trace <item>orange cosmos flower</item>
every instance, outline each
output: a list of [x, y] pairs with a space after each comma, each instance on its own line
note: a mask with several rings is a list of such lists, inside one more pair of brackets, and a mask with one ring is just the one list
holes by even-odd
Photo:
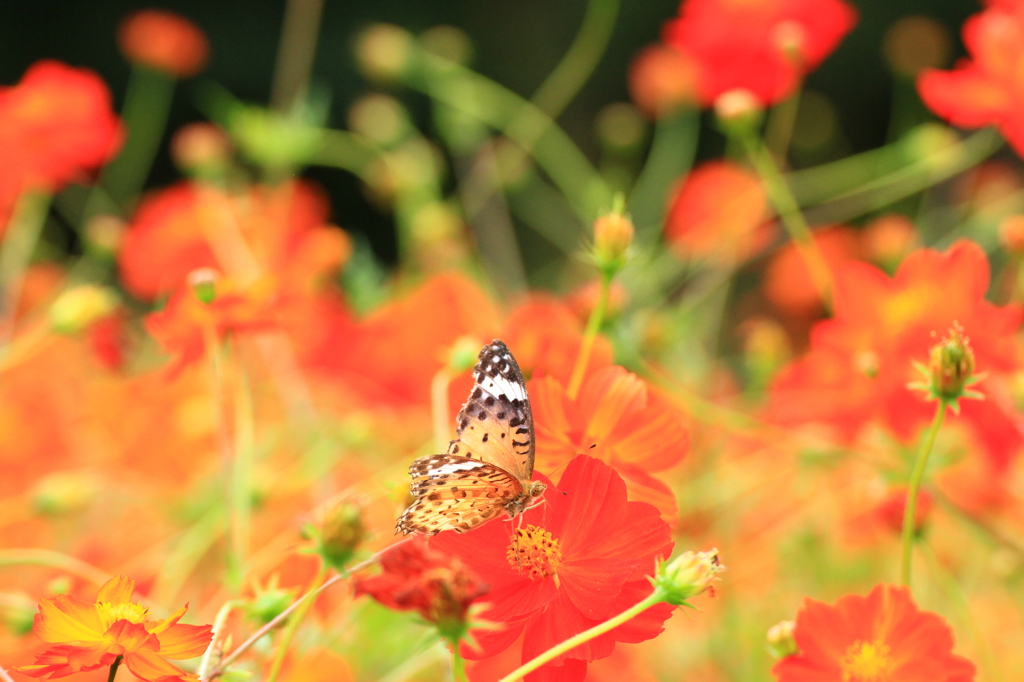
[[145, 196], [124, 236], [118, 258], [123, 283], [130, 293], [144, 300], [151, 300], [176, 289], [192, 271], [202, 268], [211, 268], [247, 282], [264, 274], [272, 275], [287, 288], [309, 291], [314, 290], [346, 261], [351, 250], [348, 238], [340, 229], [326, 224], [330, 208], [325, 196], [311, 185], [299, 182], [274, 187], [258, 186], [245, 194], [231, 195], [205, 185], [185, 182]]
[[121, 51], [129, 61], [162, 71], [178, 78], [187, 78], [195, 75], [205, 66], [208, 55], [208, 42], [202, 31], [189, 20], [171, 12], [158, 10], [143, 10], [131, 14], [122, 21], [118, 31], [118, 44]]
[[[804, 317], [820, 313], [822, 306], [821, 295], [812, 278], [805, 259], [793, 243], [789, 242], [774, 255], [766, 267], [764, 289], [765, 297], [781, 311], [793, 317]], [[843, 226], [835, 225], [814, 229], [813, 240], [830, 270], [834, 272], [843, 262], [857, 257], [862, 249], [857, 234], [853, 229]]]
[[699, 63], [699, 96], [702, 105], [711, 105], [719, 95], [734, 89], [747, 89], [764, 105], [775, 104], [791, 94], [805, 74], [813, 70], [835, 49], [857, 21], [856, 10], [842, 0], [685, 0], [680, 6], [680, 17], [666, 24], [663, 33], [664, 43], [691, 55]]
[[754, 174], [733, 163], [722, 161], [709, 161], [697, 167], [679, 183], [672, 198], [665, 226], [665, 237], [675, 251], [685, 256], [702, 258], [711, 257], [725, 263], [744, 259], [764, 245], [770, 235], [767, 229], [768, 208], [767, 199], [761, 182]]
[[840, 598], [833, 606], [807, 598], [797, 616], [794, 634], [799, 652], [780, 660], [772, 670], [778, 682], [973, 682], [976, 667], [965, 658], [953, 654], [953, 634], [947, 623], [934, 613], [920, 611], [913, 601], [907, 588], [879, 585], [865, 597], [850, 595]]
[[195, 675], [187, 674], [166, 660], [192, 658], [203, 654], [211, 639], [211, 626], [182, 625], [178, 622], [188, 607], [182, 607], [168, 619], [155, 621], [147, 619], [148, 610], [139, 603], [130, 602], [136, 581], [119, 575], [101, 586], [94, 604], [64, 595], [41, 598], [33, 629], [40, 639], [55, 646], [36, 656], [36, 664], [19, 667], [17, 672], [41, 679], [52, 679], [111, 665], [120, 657], [131, 672], [140, 679], [153, 682], [183, 682], [197, 679]]
[[971, 59], [962, 60], [953, 71], [925, 70], [918, 79], [918, 90], [926, 105], [942, 118], [957, 126], [972, 128], [994, 125], [1020, 155], [1024, 156], [1024, 85], [1020, 78], [1018, 65], [1024, 57], [1024, 7], [1016, 2], [990, 3], [985, 11], [970, 18], [964, 24], [961, 37]]
[[112, 108], [110, 91], [100, 77], [90, 70], [73, 68], [56, 61], [46, 60], [34, 63], [16, 86], [0, 87], [0, 149], [4, 150], [3, 168], [0, 172], [0, 199], [14, 197], [26, 188], [53, 191], [97, 168], [112, 158], [119, 149], [123, 135], [120, 122]]
[[849, 439], [868, 423], [878, 419], [904, 440], [912, 439], [929, 420], [935, 408], [906, 386], [919, 378], [911, 361], [925, 362], [936, 339], [957, 321], [969, 335], [979, 371], [988, 373], [988, 378], [978, 387], [989, 399], [962, 402], [960, 416], [954, 420], [967, 426], [995, 472], [1003, 470], [1024, 444], [1015, 410], [1000, 388], [1008, 375], [1021, 366], [1020, 350], [1013, 336], [1023, 317], [1019, 306], [996, 307], [983, 299], [989, 284], [989, 266], [983, 250], [972, 242], [961, 240], [944, 253], [928, 249], [916, 250], [906, 259], [892, 278], [874, 266], [849, 260], [837, 269], [833, 318], [817, 323], [811, 332], [810, 351], [782, 371], [771, 388], [770, 415], [779, 422], [790, 425], [811, 422], [827, 423]]
[[672, 48], [660, 45], [654, 45], [644, 48], [634, 59], [629, 70], [629, 90], [633, 100], [644, 113], [653, 118], [666, 114], [682, 107], [695, 104], [697, 97], [697, 66], [694, 60], [684, 53]]
[[677, 465], [686, 454], [689, 444], [688, 431], [680, 414], [652, 394], [643, 380], [619, 366], [608, 366], [593, 372], [585, 379], [576, 398], [569, 397], [562, 383], [550, 376], [532, 380], [529, 389], [536, 427], [536, 467], [551, 472], [580, 453], [586, 453], [613, 465], [626, 481], [631, 498], [655, 504], [665, 519], [674, 519], [676, 514], [675, 497], [666, 484], [651, 475]]

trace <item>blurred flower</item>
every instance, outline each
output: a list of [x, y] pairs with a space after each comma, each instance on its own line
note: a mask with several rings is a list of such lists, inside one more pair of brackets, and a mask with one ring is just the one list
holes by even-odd
[[912, 221], [904, 215], [893, 213], [881, 216], [867, 224], [861, 234], [862, 250], [866, 258], [879, 265], [888, 271], [894, 271], [899, 263], [910, 251], [916, 240], [916, 230]]
[[918, 78], [918, 89], [926, 105], [942, 118], [957, 126], [971, 128], [995, 125], [1019, 155], [1024, 155], [1024, 109], [1021, 105], [1024, 92], [1017, 65], [1024, 57], [1024, 8], [1018, 3], [992, 3], [981, 13], [971, 17], [963, 24], [962, 39], [971, 58], [961, 61], [952, 72], [927, 69]]
[[[672, 543], [668, 525], [658, 518], [657, 509], [643, 502], [627, 501], [626, 486], [615, 470], [593, 458], [581, 456], [569, 463], [556, 489], [549, 489], [544, 505], [528, 510], [510, 542], [508, 529], [499, 523], [488, 524], [466, 535], [444, 532], [430, 539], [431, 548], [455, 555], [492, 584], [483, 618], [506, 625], [502, 630], [473, 632], [480, 650], [463, 647], [463, 655], [474, 660], [499, 654], [525, 632], [521, 660], [528, 661], [556, 644], [627, 609], [651, 594], [651, 584], [643, 577], [654, 572], [655, 562], [671, 553]], [[658, 635], [674, 607], [662, 602], [627, 623], [564, 654], [540, 670], [565, 674], [564, 679], [583, 680], [587, 662], [610, 656], [616, 642], [642, 642]]]
[[1018, 214], [1014, 214], [1006, 218], [1000, 222], [998, 230], [999, 242], [1004, 249], [1013, 256], [1017, 258], [1024, 257], [1024, 215]]
[[656, 506], [666, 520], [674, 521], [676, 514], [675, 497], [667, 485], [651, 475], [677, 465], [687, 453], [689, 445], [688, 432], [681, 414], [652, 394], [644, 380], [618, 366], [609, 366], [597, 370], [586, 376], [575, 399], [568, 395], [563, 384], [551, 376], [532, 380], [528, 385], [536, 426], [536, 446], [537, 468], [549, 472], [584, 452], [611, 464], [626, 481], [633, 499], [648, 502]]
[[4, 160], [0, 172], [0, 200], [13, 201], [22, 190], [31, 189], [54, 192], [70, 181], [84, 179], [86, 173], [94, 170], [112, 158], [118, 152], [123, 136], [121, 124], [112, 108], [111, 95], [105, 83], [91, 70], [73, 68], [56, 61], [44, 60], [35, 63], [27, 70], [18, 85], [0, 87], [0, 149], [4, 149]]
[[593, 257], [598, 269], [602, 272], [612, 274], [617, 273], [624, 265], [627, 259], [629, 250], [632, 245], [635, 232], [635, 228], [630, 218], [620, 212], [613, 212], [600, 216], [594, 223], [594, 236]]
[[[986, 371], [993, 383], [1020, 367], [1020, 351], [1013, 337], [1023, 314], [1017, 306], [997, 307], [983, 300], [989, 284], [989, 268], [984, 252], [974, 243], [962, 239], [944, 253], [922, 248], [910, 254], [892, 278], [873, 266], [851, 260], [837, 268], [833, 318], [817, 323], [811, 332], [810, 351], [782, 371], [772, 386], [770, 415], [782, 424], [817, 422], [832, 425], [842, 436], [853, 437], [863, 426], [878, 419], [903, 440], [912, 439], [935, 411], [908, 388], [907, 382], [917, 378], [911, 360], [922, 357], [934, 343], [933, 332], [949, 328], [957, 320], [970, 334], [978, 366]], [[963, 403], [960, 418], [985, 452], [994, 471], [1003, 470], [1024, 444], [1013, 408], [994, 391], [988, 400]]]
[[209, 47], [206, 37], [198, 27], [186, 18], [172, 12], [160, 10], [141, 10], [128, 15], [118, 28], [118, 44], [121, 51], [128, 60], [156, 70], [162, 71], [177, 78], [189, 78], [200, 72], [207, 62]]
[[331, 502], [319, 515], [316, 521], [304, 524], [302, 536], [313, 541], [315, 552], [320, 555], [329, 566], [338, 571], [343, 570], [365, 538], [367, 533], [366, 522], [364, 518], [364, 504], [342, 499]]
[[673, 48], [660, 45], [652, 45], [644, 48], [634, 59], [629, 69], [628, 80], [630, 94], [639, 109], [652, 118], [660, 117], [682, 107], [697, 104], [697, 66], [694, 60], [685, 53]]
[[297, 654], [287, 666], [280, 678], [285, 682], [350, 682], [355, 679], [348, 661], [341, 655], [324, 648], [313, 648]]
[[839, 682], [973, 682], [976, 668], [969, 660], [952, 653], [953, 634], [947, 623], [935, 613], [919, 611], [907, 588], [879, 585], [865, 597], [850, 595], [840, 598], [833, 606], [807, 598], [797, 616], [794, 634], [799, 653], [784, 658], [771, 669], [778, 682], [803, 682], [832, 680]]
[[83, 330], [97, 320], [112, 313], [118, 305], [117, 295], [112, 289], [90, 284], [82, 284], [66, 290], [54, 301], [49, 310], [49, 317], [52, 328], [58, 333], [73, 334]]
[[766, 106], [790, 96], [805, 75], [816, 68], [835, 48], [857, 21], [857, 11], [843, 0], [754, 0], [743, 2], [727, 0], [684, 0], [680, 7], [680, 16], [666, 24], [663, 31], [664, 43], [690, 54], [699, 64], [699, 97], [702, 105], [710, 105], [720, 94], [736, 88], [748, 89]]
[[359, 580], [355, 585], [355, 595], [367, 594], [388, 608], [417, 611], [424, 620], [438, 627], [440, 633], [453, 644], [461, 641], [467, 632], [470, 606], [488, 593], [488, 586], [479, 579], [469, 563], [462, 558], [431, 548], [423, 537], [417, 536], [387, 551], [380, 559], [381, 575]]
[[355, 54], [359, 68], [368, 79], [381, 83], [391, 83], [399, 79], [407, 68], [412, 57], [415, 39], [407, 30], [392, 24], [376, 24], [367, 28], [358, 36], [355, 48]]
[[170, 152], [177, 167], [184, 172], [194, 174], [201, 177], [210, 174], [218, 174], [224, 172], [231, 159], [232, 147], [231, 140], [223, 129], [211, 123], [199, 122], [186, 125], [177, 130], [172, 138]]
[[[794, 243], [789, 242], [772, 257], [765, 269], [764, 294], [767, 299], [784, 313], [794, 317], [805, 317], [821, 312], [822, 304], [819, 289], [815, 286], [805, 260]], [[833, 274], [841, 264], [859, 256], [860, 246], [856, 232], [846, 226], [835, 225], [816, 228], [813, 233], [814, 242]]]
[[756, 175], [731, 162], [709, 161], [700, 165], [683, 178], [674, 191], [665, 225], [665, 237], [674, 251], [686, 257], [711, 258], [727, 264], [747, 258], [765, 244], [770, 233], [767, 228], [768, 208], [767, 200], [762, 184]]
[[119, 576], [110, 580], [102, 586], [94, 604], [64, 595], [41, 599], [33, 630], [40, 639], [55, 646], [36, 656], [37, 664], [16, 668], [19, 673], [42, 679], [57, 678], [112, 665], [120, 656], [131, 673], [148, 682], [184, 682], [197, 679], [172, 665], [165, 659], [186, 659], [202, 655], [211, 640], [211, 627], [179, 624], [187, 607], [181, 608], [165, 620], [147, 620], [148, 610], [141, 605], [130, 601], [135, 585], [135, 580]]
[[883, 38], [883, 54], [890, 69], [895, 73], [908, 78], [914, 78], [925, 68], [939, 68], [947, 64], [951, 50], [951, 40], [948, 30], [933, 17], [914, 15], [901, 18], [887, 30]]

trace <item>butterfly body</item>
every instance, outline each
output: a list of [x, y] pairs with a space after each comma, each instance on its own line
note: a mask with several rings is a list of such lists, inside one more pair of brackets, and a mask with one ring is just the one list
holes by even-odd
[[396, 532], [430, 535], [446, 530], [464, 533], [505, 513], [514, 518], [538, 502], [546, 488], [545, 484], [531, 480], [534, 460], [534, 438], [532, 414], [523, 376], [515, 360], [503, 342], [496, 340], [482, 349], [474, 373], [475, 386], [457, 418], [457, 438], [450, 442], [447, 453], [427, 456], [414, 461], [409, 470], [413, 480], [411, 491], [417, 499], [398, 520]]

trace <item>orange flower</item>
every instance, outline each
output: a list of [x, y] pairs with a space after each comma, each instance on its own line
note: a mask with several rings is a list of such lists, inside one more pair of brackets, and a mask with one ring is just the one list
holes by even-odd
[[850, 595], [840, 598], [834, 606], [807, 598], [797, 617], [794, 635], [799, 652], [780, 660], [772, 670], [778, 682], [973, 682], [976, 668], [969, 660], [952, 653], [953, 635], [947, 623], [934, 613], [920, 611], [913, 601], [907, 588], [879, 585], [865, 597]]
[[188, 607], [182, 607], [167, 619], [155, 621], [147, 619], [148, 610], [139, 603], [130, 602], [136, 581], [119, 575], [101, 586], [95, 603], [88, 603], [63, 594], [53, 598], [41, 597], [33, 629], [40, 639], [55, 646], [36, 656], [36, 664], [19, 667], [17, 672], [41, 679], [51, 679], [112, 665], [120, 657], [131, 672], [140, 679], [153, 682], [183, 682], [197, 679], [195, 675], [187, 674], [166, 660], [192, 658], [203, 654], [211, 639], [211, 626], [182, 625], [178, 622]]
[[665, 114], [682, 107], [696, 103], [697, 93], [697, 66], [692, 58], [678, 50], [660, 45], [653, 45], [645, 48], [634, 58], [629, 70], [629, 90], [633, 100], [644, 113], [653, 118]]
[[326, 224], [330, 208], [324, 195], [306, 183], [290, 183], [274, 188], [259, 186], [242, 195], [229, 195], [213, 188], [193, 183], [181, 183], [146, 196], [142, 202], [124, 237], [118, 257], [122, 280], [129, 292], [145, 300], [152, 300], [177, 288], [195, 269], [212, 268], [233, 277], [248, 281], [265, 274], [273, 275], [286, 288], [308, 291], [315, 289], [347, 260], [350, 250], [348, 238], [341, 230]]
[[118, 31], [118, 43], [122, 52], [128, 60], [169, 74], [178, 78], [187, 78], [195, 75], [205, 66], [208, 55], [208, 42], [202, 31], [190, 21], [174, 13], [158, 10], [143, 10], [131, 14], [122, 21]]
[[[794, 244], [790, 241], [774, 255], [766, 268], [764, 290], [766, 298], [783, 312], [794, 317], [810, 316], [820, 312], [822, 308], [821, 296], [813, 281], [805, 259]], [[861, 249], [856, 232], [850, 228], [838, 225], [816, 228], [812, 238], [830, 270], [834, 272], [843, 262], [857, 257]]]
[[918, 90], [927, 107], [954, 125], [970, 128], [994, 125], [1020, 155], [1024, 156], [1024, 86], [1021, 82], [1018, 65], [1024, 57], [1024, 8], [1018, 2], [993, 3], [983, 12], [968, 19], [964, 24], [962, 34], [964, 44], [971, 58], [960, 62], [953, 71], [925, 70], [918, 79]]
[[530, 381], [529, 389], [536, 427], [537, 470], [552, 471], [582, 452], [601, 459], [615, 467], [625, 480], [630, 491], [630, 498], [655, 504], [666, 520], [675, 519], [676, 504], [673, 492], [651, 473], [665, 470], [679, 463], [687, 452], [689, 444], [687, 429], [680, 414], [651, 394], [644, 380], [618, 366], [608, 366], [593, 372], [584, 380], [577, 398], [570, 398], [562, 383], [550, 376]]
[[790, 95], [804, 75], [816, 68], [835, 48], [857, 21], [857, 11], [843, 0], [684, 0], [680, 8], [680, 17], [666, 24], [663, 33], [664, 43], [691, 54], [699, 64], [700, 101], [708, 106], [720, 95], [735, 88], [749, 90], [763, 105], [775, 104]]
[[984, 252], [975, 244], [964, 239], [943, 253], [927, 249], [914, 251], [891, 278], [875, 266], [849, 260], [837, 270], [833, 318], [817, 323], [811, 332], [810, 351], [782, 371], [772, 386], [770, 415], [783, 424], [818, 422], [833, 425], [842, 436], [853, 437], [866, 424], [878, 419], [904, 440], [912, 439], [931, 417], [935, 407], [907, 388], [907, 383], [918, 379], [911, 361], [925, 362], [937, 335], [959, 322], [969, 336], [979, 372], [988, 372], [988, 379], [977, 387], [989, 399], [962, 403], [958, 421], [968, 427], [996, 471], [1003, 470], [1024, 444], [1014, 408], [998, 389], [1001, 380], [1020, 366], [1020, 352], [1013, 336], [1023, 317], [1017, 306], [996, 307], [983, 299], [989, 284], [989, 268]]
[[760, 181], [754, 174], [734, 164], [723, 161], [711, 161], [698, 166], [680, 182], [671, 201], [665, 227], [665, 236], [674, 250], [685, 256], [702, 258], [711, 257], [726, 263], [744, 259], [763, 246], [769, 234], [765, 229], [768, 212], [767, 199]]
[[122, 141], [122, 125], [112, 109], [110, 92], [100, 77], [90, 70], [73, 68], [56, 61], [45, 60], [34, 63], [27, 71], [17, 86], [0, 87], [0, 149], [4, 150], [3, 168], [0, 172], [0, 203], [6, 196], [8, 201], [27, 188], [53, 191], [105, 163], [115, 155]]

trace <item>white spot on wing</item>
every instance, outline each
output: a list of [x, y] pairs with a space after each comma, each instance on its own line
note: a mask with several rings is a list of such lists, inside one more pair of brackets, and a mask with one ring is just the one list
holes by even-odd
[[527, 398], [525, 387], [521, 384], [510, 381], [500, 375], [493, 379], [485, 374], [480, 382], [480, 386], [486, 391], [495, 397], [499, 397], [504, 394], [511, 400], [518, 399], [525, 402]]
[[462, 471], [470, 471], [485, 468], [484, 464], [480, 462], [456, 462], [442, 465], [438, 467], [429, 469], [427, 474], [431, 476], [436, 475], [443, 475], [456, 473]]

